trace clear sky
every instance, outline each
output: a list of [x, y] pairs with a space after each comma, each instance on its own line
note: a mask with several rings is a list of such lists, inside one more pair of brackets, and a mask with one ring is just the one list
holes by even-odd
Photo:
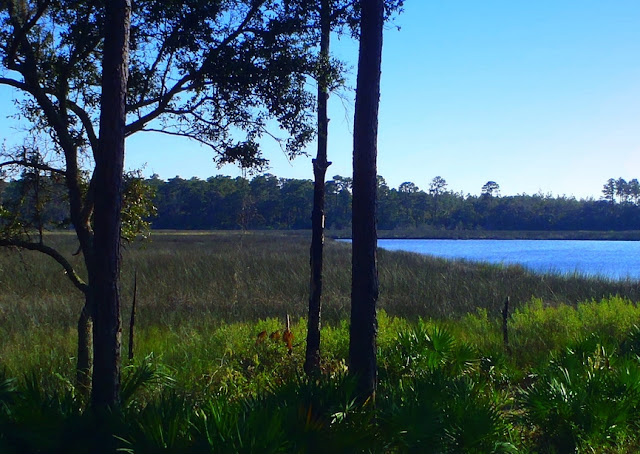
[[[444, 176], [452, 190], [476, 194], [489, 179], [500, 183], [502, 195], [540, 192], [598, 198], [608, 177], [640, 178], [640, 0], [538, 0], [534, 1], [494, 0], [406, 0], [404, 13], [394, 23], [400, 30], [390, 26], [385, 30], [378, 146], [378, 171], [393, 188], [408, 180], [426, 190], [433, 176]], [[176, 176], [205, 178], [217, 174], [239, 175], [234, 167], [215, 168], [210, 150], [188, 141], [155, 134], [141, 133], [127, 140], [126, 167], [135, 169], [146, 163], [145, 174], [157, 173], [164, 179]], [[351, 176], [353, 105], [354, 90], [330, 98], [329, 160], [333, 162], [327, 175]], [[264, 140], [265, 155], [272, 160], [269, 172], [281, 177], [312, 179], [311, 156], [289, 162], [276, 145]], [[347, 39], [333, 40], [335, 54], [352, 64], [349, 86], [354, 87], [358, 45]], [[0, 89], [0, 115], [12, 112], [11, 93]], [[0, 137], [16, 138], [12, 120], [0, 125]], [[307, 147], [310, 155], [315, 154], [315, 143]]]

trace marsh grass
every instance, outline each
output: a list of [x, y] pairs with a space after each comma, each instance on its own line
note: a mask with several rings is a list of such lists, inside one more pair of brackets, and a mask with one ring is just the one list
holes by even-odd
[[[134, 270], [138, 273], [139, 326], [165, 325], [174, 327], [185, 321], [208, 324], [213, 321], [245, 321], [290, 315], [296, 318], [306, 316], [308, 296], [308, 236], [300, 233], [293, 235], [281, 232], [222, 232], [186, 234], [179, 232], [153, 233], [151, 242], [128, 245], [123, 252], [122, 285], [123, 316], [128, 317], [132, 295]], [[391, 315], [414, 319], [419, 317], [456, 318], [483, 307], [492, 315], [498, 313], [506, 297], [510, 295], [514, 309], [533, 298], [540, 298], [545, 305], [571, 304], [617, 295], [636, 301], [640, 298], [639, 281], [618, 281], [574, 275], [549, 274], [545, 275], [534, 274], [519, 266], [504, 266], [462, 261], [451, 261], [409, 253], [379, 250], [380, 294], [379, 307]], [[73, 326], [83, 301], [78, 291], [71, 285], [61, 269], [50, 259], [35, 252], [1, 250], [0, 255], [0, 309], [2, 329], [14, 329], [19, 332], [30, 326]], [[348, 316], [350, 295], [350, 245], [327, 240], [323, 300], [323, 320], [330, 324], [338, 323]], [[51, 234], [51, 239], [83, 273], [80, 257], [70, 255], [77, 248], [72, 235]]]
[[[135, 360], [124, 365], [125, 380], [140, 378], [116, 427], [124, 450], [135, 452], [257, 452], [316, 452], [320, 438], [336, 445], [336, 452], [359, 452], [354, 446], [374, 452], [421, 452], [433, 445], [443, 452], [516, 452], [551, 452], [596, 446], [595, 452], [633, 452], [638, 446], [640, 394], [621, 395], [616, 389], [633, 389], [631, 378], [640, 376], [637, 354], [640, 349], [638, 283], [562, 275], [536, 275], [516, 266], [506, 267], [436, 259], [408, 253], [379, 251], [380, 297], [378, 348], [381, 384], [376, 428], [370, 410], [353, 408], [345, 376], [349, 341], [350, 244], [327, 241], [322, 341], [322, 382], [313, 384], [302, 379], [308, 283], [308, 236], [276, 232], [154, 233], [153, 242], [129, 245], [123, 252], [122, 291], [124, 327], [129, 314], [135, 269], [138, 274], [138, 303]], [[76, 323], [83, 300], [54, 262], [37, 254], [3, 250], [0, 256], [0, 444], [14, 436], [48, 437], [27, 414], [36, 408], [53, 421], [49, 429], [73, 436], [91, 425], [82, 413], [86, 402], [73, 388]], [[291, 355], [282, 341], [256, 338], [259, 332], [283, 332], [286, 314], [291, 315], [294, 347]], [[511, 351], [507, 353], [502, 342], [500, 311], [505, 297], [510, 295], [513, 307], [509, 320]], [[79, 266], [73, 235], [55, 235], [51, 239]], [[562, 403], [563, 429], [558, 433], [554, 403], [564, 388], [581, 400]], [[597, 420], [583, 419], [579, 406], [591, 402], [598, 407]], [[597, 375], [593, 385], [602, 396], [593, 396], [580, 380]], [[625, 411], [617, 420], [605, 410], [612, 405]], [[570, 382], [564, 379], [559, 368], [571, 366]], [[310, 392], [325, 396], [321, 402], [309, 401]], [[34, 437], [32, 452], [44, 452]], [[20, 421], [7, 411], [23, 411]]]
[[[137, 355], [143, 356], [151, 352], [162, 352], [169, 364], [189, 363], [194, 373], [205, 374], [204, 369], [194, 357], [215, 358], [224, 366], [229, 356], [228, 338], [243, 336], [253, 342], [252, 323], [269, 319], [259, 331], [283, 329], [285, 315], [289, 314], [296, 323], [295, 343], [300, 344], [305, 337], [304, 322], [298, 322], [307, 314], [309, 234], [281, 232], [155, 232], [150, 242], [131, 244], [124, 248], [121, 292], [123, 308], [123, 326], [127, 326], [132, 296], [134, 270], [138, 272]], [[400, 318], [415, 322], [418, 318], [448, 321], [481, 314], [479, 320], [466, 322], [485, 332], [486, 341], [498, 342], [494, 327], [506, 296], [510, 296], [515, 312], [512, 317], [513, 343], [540, 343], [533, 351], [545, 348], [544, 342], [534, 340], [550, 337], [520, 329], [521, 310], [534, 297], [540, 307], [555, 307], [559, 316], [580, 304], [617, 295], [636, 302], [640, 294], [638, 282], [601, 279], [572, 276], [534, 274], [518, 266], [500, 266], [462, 261], [450, 261], [408, 253], [379, 250], [380, 293], [379, 306], [390, 320]], [[42, 364], [52, 346], [66, 355], [73, 356], [77, 318], [83, 303], [82, 296], [70, 283], [58, 265], [40, 253], [2, 249], [0, 253], [0, 356], [5, 367], [21, 369]], [[326, 244], [325, 274], [323, 300], [323, 325], [328, 330], [345, 330], [349, 312], [350, 288], [350, 245], [329, 240]], [[72, 234], [51, 234], [49, 238], [82, 272], [80, 257], [72, 256], [77, 246]], [[348, 345], [342, 336], [327, 335], [323, 342], [344, 357]], [[580, 306], [581, 323], [600, 329], [609, 329], [589, 314], [590, 303]], [[565, 321], [559, 321], [557, 327], [545, 326], [542, 331], [571, 329]], [[612, 305], [609, 312], [620, 317], [625, 311]], [[232, 333], [223, 334], [230, 323], [238, 323]]]

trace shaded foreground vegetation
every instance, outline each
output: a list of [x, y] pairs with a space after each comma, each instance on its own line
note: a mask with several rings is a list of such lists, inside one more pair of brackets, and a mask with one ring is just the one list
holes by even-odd
[[[122, 449], [137, 452], [563, 452], [591, 448], [596, 452], [636, 452], [640, 447], [638, 433], [640, 422], [640, 338], [637, 282], [588, 279], [580, 276], [538, 276], [519, 268], [438, 260], [409, 254], [380, 251], [381, 303], [379, 345], [380, 384], [375, 408], [354, 406], [353, 384], [345, 376], [348, 349], [349, 245], [331, 242], [327, 245], [324, 324], [322, 335], [323, 377], [316, 383], [302, 379], [308, 275], [308, 238], [303, 235], [238, 233], [182, 234], [155, 234], [151, 243], [134, 245], [124, 252], [123, 295], [131, 295], [133, 269], [138, 271], [137, 357], [125, 371], [122, 412], [113, 415], [111, 429]], [[0, 257], [0, 340], [0, 452], [91, 452], [92, 419], [84, 412], [85, 400], [74, 387], [75, 322], [83, 302], [55, 265], [35, 254], [4, 251]], [[294, 346], [291, 356], [277, 335], [257, 341], [257, 333], [282, 333], [286, 313], [293, 317]], [[507, 295], [515, 309], [509, 319], [510, 352], [503, 346], [500, 310]], [[60, 235], [55, 239], [70, 257], [75, 248], [71, 236]]]

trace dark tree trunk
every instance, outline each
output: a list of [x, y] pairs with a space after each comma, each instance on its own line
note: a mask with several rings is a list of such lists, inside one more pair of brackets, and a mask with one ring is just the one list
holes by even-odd
[[134, 284], [132, 304], [130, 319], [129, 324], [129, 334], [128, 357], [129, 361], [132, 361], [134, 358], [134, 341], [135, 319], [136, 315], [137, 295], [137, 269], [134, 274]]
[[352, 238], [352, 282], [349, 363], [349, 372], [357, 377], [359, 397], [363, 400], [375, 396], [377, 376], [376, 349], [377, 322], [376, 317], [376, 304], [378, 296], [376, 212], [377, 172], [377, 140], [382, 42], [383, 10], [383, 0], [361, 0], [362, 12], [354, 128]]
[[121, 336], [120, 305], [118, 285], [120, 262], [120, 231], [125, 129], [125, 110], [128, 69], [128, 48], [131, 7], [130, 0], [112, 0], [106, 3], [105, 34], [103, 61], [102, 89], [99, 142], [95, 158], [95, 169], [94, 176], [96, 187], [94, 211], [94, 242], [92, 266], [89, 272], [91, 298], [93, 305], [94, 327], [94, 362], [92, 396], [92, 407], [98, 411], [116, 407], [119, 403], [120, 384]]
[[[310, 251], [310, 289], [306, 354], [304, 369], [308, 376], [320, 373], [320, 336], [323, 259], [325, 208], [325, 182], [326, 170], [331, 163], [327, 161], [328, 120], [327, 109], [327, 103], [329, 95], [327, 75], [321, 71], [318, 80], [318, 140], [317, 157], [313, 160], [314, 182], [314, 193], [312, 217], [312, 237]], [[320, 7], [321, 32], [320, 51], [320, 58], [323, 64], [329, 62], [330, 30], [331, 23], [330, 14], [330, 0], [322, 0]]]
[[78, 334], [77, 357], [77, 378], [76, 380], [78, 387], [83, 394], [88, 396], [91, 388], [92, 346], [92, 326], [93, 326], [90, 309], [90, 301], [87, 295], [86, 300], [79, 319], [77, 328]]

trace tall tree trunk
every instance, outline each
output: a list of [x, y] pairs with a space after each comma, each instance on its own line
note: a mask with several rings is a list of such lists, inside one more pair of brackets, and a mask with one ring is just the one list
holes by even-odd
[[130, 0], [110, 0], [106, 4], [105, 33], [99, 143], [95, 154], [95, 167], [94, 176], [97, 189], [95, 196], [93, 265], [89, 275], [94, 321], [94, 362], [92, 396], [92, 407], [98, 411], [116, 407], [119, 403], [120, 383], [121, 339], [120, 304], [118, 288], [120, 261], [120, 234], [125, 132], [125, 110], [128, 69], [128, 52], [131, 6]]
[[85, 303], [78, 321], [77, 332], [78, 330], [77, 361], [77, 378], [76, 380], [78, 387], [82, 393], [88, 396], [91, 388], [92, 346], [91, 338], [93, 326], [90, 309], [90, 300], [87, 294], [85, 298]]
[[377, 176], [377, 140], [382, 42], [383, 10], [383, 0], [361, 0], [361, 26], [354, 127], [352, 238], [352, 282], [349, 363], [350, 373], [356, 376], [360, 400], [375, 396], [377, 376], [376, 349], [377, 322], [376, 317], [376, 304], [378, 296], [376, 210]]
[[323, 277], [323, 260], [325, 205], [325, 182], [326, 170], [331, 163], [327, 161], [328, 121], [327, 104], [329, 95], [327, 71], [329, 60], [330, 32], [331, 21], [330, 0], [321, 0], [320, 9], [321, 32], [320, 51], [320, 61], [323, 66], [318, 77], [318, 140], [317, 157], [313, 160], [314, 182], [314, 193], [312, 217], [312, 237], [310, 251], [310, 289], [306, 354], [304, 369], [308, 376], [318, 374], [320, 370], [320, 338], [321, 304]]

